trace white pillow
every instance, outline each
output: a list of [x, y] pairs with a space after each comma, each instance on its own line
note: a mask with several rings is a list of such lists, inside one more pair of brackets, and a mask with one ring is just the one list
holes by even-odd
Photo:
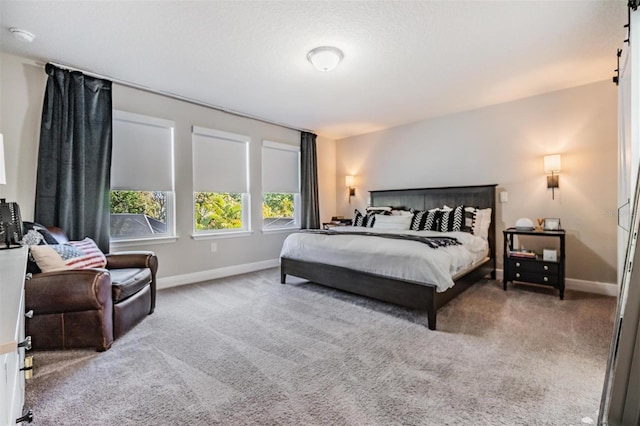
[[366, 207], [366, 212], [375, 212], [373, 213], [381, 212], [379, 213], [385, 212], [389, 212], [389, 214], [392, 210], [392, 208], [391, 207], [381, 206], [368, 206], [370, 207]]
[[487, 208], [485, 209], [476, 209], [475, 214], [475, 219], [472, 231], [473, 234], [482, 238], [486, 240], [488, 239], [488, 232], [491, 222], [491, 216], [492, 208]]
[[375, 215], [375, 220], [373, 228], [376, 229], [404, 230], [409, 230], [411, 225], [412, 217], [411, 215]]
[[391, 210], [391, 215], [400, 216], [408, 216], [412, 217], [413, 215], [413, 213], [411, 211], [407, 210]]

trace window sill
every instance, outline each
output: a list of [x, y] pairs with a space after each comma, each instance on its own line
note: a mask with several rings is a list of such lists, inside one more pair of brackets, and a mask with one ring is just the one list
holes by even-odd
[[191, 234], [191, 238], [195, 240], [204, 240], [211, 239], [228, 238], [245, 237], [250, 236], [254, 233], [250, 231], [239, 231], [237, 232], [211, 233], [205, 233]]
[[110, 249], [118, 249], [128, 247], [139, 246], [143, 246], [153, 244], [159, 244], [172, 243], [177, 241], [179, 237], [175, 236], [166, 236], [168, 237], [146, 238], [131, 239], [121, 240], [114, 240], [110, 241]]
[[264, 229], [262, 231], [263, 234], [271, 234], [290, 233], [295, 232], [300, 230], [300, 228], [298, 227], [289, 227], [285, 228]]

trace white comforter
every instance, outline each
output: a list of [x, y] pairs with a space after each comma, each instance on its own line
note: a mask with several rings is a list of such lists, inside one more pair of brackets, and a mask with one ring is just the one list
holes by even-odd
[[393, 239], [373, 236], [343, 235], [331, 235], [308, 233], [295, 233], [288, 236], [283, 245], [280, 256], [300, 260], [328, 264], [386, 276], [436, 285], [437, 291], [442, 292], [454, 285], [453, 276], [485, 258], [488, 252], [488, 244], [486, 240], [465, 232], [403, 231], [356, 227], [334, 227], [331, 231], [346, 232], [398, 233], [427, 236], [447, 236], [456, 238], [462, 245], [442, 247], [435, 249], [417, 241]]

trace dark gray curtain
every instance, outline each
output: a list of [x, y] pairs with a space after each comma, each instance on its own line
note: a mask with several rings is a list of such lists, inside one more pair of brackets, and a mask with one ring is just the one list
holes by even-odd
[[112, 140], [112, 101], [111, 82], [87, 76], [79, 72], [64, 70], [47, 63], [45, 70], [48, 76], [43, 107], [37, 171], [35, 210], [35, 221], [46, 226], [57, 226], [63, 229], [72, 240], [79, 240], [87, 236], [94, 239], [103, 252], [109, 252], [109, 201]]
[[317, 166], [316, 141], [316, 135], [308, 132], [302, 132], [301, 137], [301, 200], [302, 207], [301, 224], [301, 229], [320, 229]]

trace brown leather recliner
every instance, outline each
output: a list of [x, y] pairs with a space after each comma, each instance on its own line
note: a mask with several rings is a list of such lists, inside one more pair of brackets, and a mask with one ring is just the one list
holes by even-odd
[[[27, 311], [33, 310], [33, 317], [26, 322], [26, 334], [32, 337], [32, 348], [43, 350], [94, 347], [100, 352], [109, 349], [114, 340], [123, 335], [155, 310], [156, 274], [158, 266], [158, 260], [154, 253], [145, 251], [114, 254], [106, 254], [107, 264], [105, 269], [82, 269], [35, 273], [25, 284], [25, 302]], [[60, 228], [48, 228], [58, 242], [62, 244], [69, 240]]]

